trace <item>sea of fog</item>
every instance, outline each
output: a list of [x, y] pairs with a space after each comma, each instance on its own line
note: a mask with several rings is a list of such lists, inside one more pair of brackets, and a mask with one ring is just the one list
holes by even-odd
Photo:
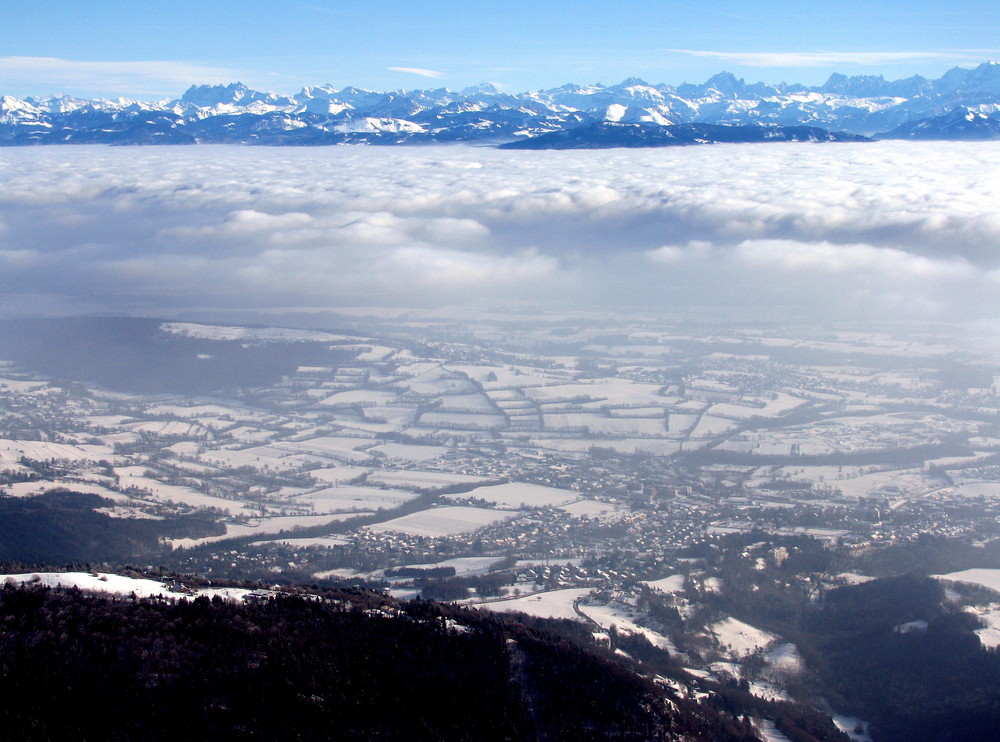
[[719, 145], [639, 150], [520, 152], [470, 146], [279, 148], [227, 146], [155, 147], [62, 146], [0, 149], [0, 316], [110, 312], [193, 318], [223, 311], [359, 306], [432, 307], [467, 304], [548, 308], [665, 310], [695, 314], [718, 311], [746, 318], [958, 320], [991, 323], [1000, 307], [1000, 143], [872, 143]]

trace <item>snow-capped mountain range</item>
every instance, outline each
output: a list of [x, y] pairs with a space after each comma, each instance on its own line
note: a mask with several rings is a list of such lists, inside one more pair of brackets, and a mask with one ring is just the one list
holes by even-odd
[[958, 139], [1000, 138], [1000, 64], [988, 62], [971, 69], [955, 67], [936, 81], [918, 76], [889, 82], [882, 77], [832, 75], [823, 86], [748, 83], [724, 71], [701, 84], [653, 85], [632, 77], [612, 86], [568, 84], [554, 89], [508, 94], [487, 83], [459, 91], [444, 89], [383, 92], [326, 86], [307, 87], [292, 97], [253, 90], [242, 84], [193, 86], [179, 99], [150, 102], [127, 100], [85, 100], [65, 96], [21, 99], [0, 95], [0, 144], [111, 143], [115, 144], [184, 143], [245, 143], [307, 145], [346, 143], [382, 144], [468, 142], [501, 143], [602, 122], [614, 122], [664, 126], [685, 124], [806, 126], [883, 138]]

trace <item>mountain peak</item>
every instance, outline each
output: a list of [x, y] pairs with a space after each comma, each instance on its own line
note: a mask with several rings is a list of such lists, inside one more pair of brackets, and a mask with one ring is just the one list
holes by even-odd
[[[331, 84], [304, 88], [292, 98], [253, 90], [242, 82], [191, 86], [180, 99], [156, 102], [82, 100], [69, 97], [19, 100], [5, 97], [0, 104], [0, 145], [73, 141], [126, 143], [187, 141], [289, 144], [460, 142], [502, 142], [607, 120], [630, 124], [804, 125], [867, 135], [891, 131], [907, 123], [928, 122], [918, 129], [922, 138], [970, 137], [969, 131], [992, 136], [1000, 107], [1000, 63], [986, 62], [974, 67], [955, 67], [936, 80], [918, 76], [888, 81], [881, 75], [851, 76], [833, 73], [822, 87], [787, 84], [750, 83], [725, 70], [698, 84], [651, 84], [633, 75], [614, 85], [569, 83], [560, 87], [517, 94], [501, 92], [494, 83], [481, 83], [455, 93], [448, 88], [380, 91], [351, 86], [335, 89]], [[960, 113], [944, 121], [930, 121], [965, 105], [974, 115]], [[376, 128], [359, 122], [378, 121]]]
[[228, 85], [192, 85], [183, 95], [180, 101], [202, 107], [210, 107], [221, 104], [248, 103], [254, 100], [269, 98], [267, 94], [252, 90], [241, 82], [235, 82]]
[[713, 76], [707, 80], [703, 87], [710, 90], [714, 90], [726, 96], [735, 96], [745, 91], [746, 85], [744, 80], [727, 71], [723, 71]]
[[1000, 64], [992, 62], [985, 62], [973, 68], [955, 67], [946, 72], [938, 82], [938, 92], [949, 93], [956, 92], [960, 90], [966, 93], [1000, 95]]
[[832, 93], [856, 97], [874, 97], [888, 94], [890, 85], [883, 76], [864, 75], [848, 77], [839, 73], [832, 73], [824, 85], [817, 89], [821, 92]]
[[492, 83], [481, 83], [476, 85], [467, 87], [461, 90], [461, 95], [463, 96], [470, 97], [478, 95], [502, 95], [501, 91]]

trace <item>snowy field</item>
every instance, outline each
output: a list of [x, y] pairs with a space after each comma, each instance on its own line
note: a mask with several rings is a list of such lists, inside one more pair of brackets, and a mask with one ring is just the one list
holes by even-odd
[[784, 393], [776, 393], [776, 399], [759, 400], [764, 404], [759, 407], [745, 404], [721, 403], [714, 405], [709, 409], [709, 413], [715, 416], [733, 418], [741, 420], [753, 417], [775, 417], [785, 414], [806, 404], [806, 400]]
[[652, 589], [667, 593], [678, 593], [683, 591], [685, 582], [685, 575], [681, 574], [677, 574], [656, 580], [646, 581], [643, 583]]
[[578, 607], [585, 615], [603, 628], [608, 629], [613, 625], [620, 631], [633, 634], [641, 634], [655, 646], [673, 653], [677, 652], [676, 648], [668, 637], [651, 629], [638, 625], [626, 609], [614, 603], [610, 603], [606, 605], [594, 605], [582, 603]]
[[540, 437], [532, 439], [531, 443], [540, 447], [560, 451], [585, 453], [593, 448], [610, 449], [622, 454], [630, 455], [638, 452], [664, 456], [671, 455], [681, 450], [681, 442], [663, 439], [646, 438], [550, 438]]
[[620, 520], [631, 512], [628, 508], [601, 501], [582, 499], [559, 507], [559, 509], [576, 518], [584, 518], [611, 521]]
[[0, 466], [5, 462], [16, 463], [23, 457], [36, 461], [56, 461], [63, 460], [75, 462], [86, 461], [97, 461], [114, 457], [111, 447], [96, 445], [73, 445], [42, 441], [34, 441], [7, 439], [0, 439]]
[[488, 398], [483, 393], [472, 393], [474, 394], [451, 395], [443, 395], [440, 399], [440, 410], [444, 411], [459, 412], [472, 412], [495, 413], [495, 408]]
[[975, 584], [1000, 592], [1000, 569], [991, 569], [975, 568], [942, 575], [933, 575], [938, 579]]
[[757, 730], [765, 742], [791, 742], [791, 740], [777, 729], [773, 720], [767, 719], [761, 720]]
[[717, 641], [721, 649], [734, 659], [739, 659], [758, 650], [768, 647], [778, 640], [777, 636], [730, 617], [710, 625], [707, 627]]
[[501, 509], [516, 510], [526, 507], [553, 507], [567, 504], [581, 498], [578, 492], [545, 486], [518, 482], [479, 487], [468, 492], [447, 496], [447, 499], [455, 499], [473, 498], [483, 500]]
[[527, 559], [517, 560], [514, 566], [518, 569], [533, 567], [558, 566], [580, 566], [584, 560], [582, 557], [570, 558], [536, 559]]
[[117, 467], [115, 473], [119, 486], [123, 489], [134, 489], [146, 493], [149, 499], [163, 503], [176, 503], [195, 508], [215, 508], [223, 511], [232, 516], [248, 516], [259, 515], [259, 509], [237, 501], [211, 496], [186, 486], [166, 484], [144, 475], [146, 467], [141, 466]]
[[683, 435], [689, 432], [698, 421], [698, 415], [670, 412], [667, 421], [667, 430], [670, 435]]
[[956, 488], [954, 494], [963, 497], [984, 497], [993, 499], [1000, 497], [1000, 482], [978, 482], [963, 484]]
[[96, 495], [122, 503], [126, 503], [132, 500], [128, 496], [100, 485], [69, 480], [56, 479], [52, 480], [38, 480], [2, 485], [1, 489], [11, 496], [22, 497], [28, 497], [37, 496], [54, 489], [65, 489], [70, 491]]
[[273, 448], [294, 453], [307, 453], [319, 456], [334, 455], [341, 455], [347, 452], [352, 452], [369, 447], [375, 442], [373, 437], [352, 437], [322, 436], [300, 441], [283, 441], [273, 444]]
[[289, 546], [293, 548], [331, 548], [350, 545], [352, 542], [347, 539], [335, 537], [310, 537], [306, 538], [281, 538], [268, 541], [263, 541], [253, 542], [250, 546], [259, 546], [273, 544], [279, 544]]
[[[868, 732], [868, 723], [854, 717], [843, 714], [832, 713], [831, 717], [835, 725], [850, 738], [852, 742], [873, 742]], [[856, 730], [860, 727], [861, 731], [856, 733]]]
[[311, 507], [315, 513], [327, 513], [361, 511], [375, 511], [381, 509], [393, 509], [417, 497], [414, 493], [399, 490], [347, 485], [341, 485], [327, 488], [307, 494], [292, 498], [290, 502], [306, 505]]
[[[867, 497], [871, 493], [884, 487], [896, 487], [900, 493], [918, 493], [941, 486], [919, 468], [878, 471], [866, 473], [867, 467], [849, 466], [787, 466], [785, 467], [760, 467], [748, 483], [752, 487], [759, 487], [775, 479], [779, 479], [802, 483], [803, 488], [815, 488], [830, 487], [841, 490], [845, 497]], [[763, 446], [755, 451], [764, 455]]]
[[506, 417], [493, 413], [481, 413], [443, 412], [431, 411], [420, 416], [418, 424], [422, 427], [432, 427], [466, 429], [481, 429], [485, 430], [503, 428], [506, 424]]
[[385, 443], [369, 449], [369, 453], [380, 454], [391, 460], [421, 462], [439, 458], [450, 450], [445, 446], [418, 445], [397, 443]]
[[390, 404], [398, 398], [397, 394], [389, 391], [375, 390], [359, 390], [341, 391], [322, 400], [319, 404], [332, 407], [349, 407], [357, 405], [385, 405]]
[[232, 407], [215, 404], [168, 404], [160, 403], [146, 408], [146, 414], [154, 416], [161, 415], [170, 415], [182, 418], [208, 418], [225, 416], [234, 421], [264, 422], [267, 418], [266, 414], [236, 407]]
[[[420, 491], [432, 491], [455, 485], [468, 484], [480, 484], [488, 481], [486, 477], [445, 472], [430, 471], [390, 470], [376, 470], [367, 477], [366, 482], [373, 484], [381, 484]], [[316, 476], [315, 472], [311, 473]]]
[[796, 646], [792, 643], [782, 643], [771, 648], [765, 656], [765, 660], [772, 669], [781, 675], [794, 676], [800, 674], [805, 668], [804, 662]]
[[231, 538], [251, 536], [261, 536], [279, 533], [285, 531], [294, 532], [294, 529], [335, 524], [347, 519], [362, 516], [375, 514], [370, 512], [353, 512], [336, 515], [280, 516], [268, 518], [263, 518], [244, 524], [226, 524], [226, 532], [221, 535], [193, 539], [189, 538], [169, 540], [170, 545], [174, 548], [189, 548], [208, 543], [212, 543]]
[[421, 536], [433, 538], [460, 535], [474, 532], [484, 527], [516, 517], [520, 513], [459, 506], [446, 506], [438, 508], [433, 508], [394, 519], [368, 527], [373, 531], [380, 533], [389, 532], [397, 532], [415, 536]]
[[402, 565], [409, 569], [434, 569], [451, 567], [455, 569], [456, 577], [488, 574], [493, 566], [504, 560], [502, 557], [458, 557], [434, 563], [410, 564]]
[[544, 413], [543, 418], [544, 425], [547, 430], [571, 430], [586, 429], [590, 434], [613, 437], [662, 436], [666, 434], [665, 418], [632, 418], [620, 416], [610, 417], [594, 413]]
[[169, 437], [182, 438], [187, 440], [196, 439], [202, 439], [208, 437], [208, 431], [204, 426], [178, 421], [143, 421], [145, 422], [130, 423], [122, 426], [126, 431], [163, 437]]
[[520, 612], [542, 618], [549, 618], [581, 620], [580, 616], [574, 611], [574, 603], [590, 593], [591, 588], [573, 588], [561, 590], [549, 591], [506, 600], [488, 602], [477, 606], [486, 609], [498, 612]]
[[11, 582], [15, 584], [37, 584], [55, 588], [77, 588], [84, 591], [126, 596], [133, 594], [140, 598], [159, 597], [178, 599], [187, 599], [202, 596], [211, 598], [216, 596], [230, 600], [241, 600], [250, 590], [238, 588], [193, 588], [191, 593], [180, 593], [172, 591], [165, 585], [158, 581], [106, 573], [96, 573], [76, 572], [54, 573], [38, 573], [0, 574], [0, 584]]
[[[48, 393], [48, 386], [45, 382], [37, 381], [30, 381], [0, 377], [0, 390], [12, 392], [20, 394], [27, 394], [37, 392]], [[3, 361], [4, 365], [9, 362]]]
[[175, 322], [169, 322], [160, 324], [159, 329], [165, 332], [197, 339], [251, 342], [325, 342], [329, 343], [348, 342], [357, 342], [360, 338], [334, 334], [328, 332], [282, 328], [259, 328], [220, 326]]
[[336, 467], [326, 466], [322, 468], [309, 471], [311, 477], [319, 482], [334, 484], [341, 484], [350, 482], [369, 473], [371, 470], [366, 468], [346, 466], [338, 466]]
[[482, 384], [487, 391], [500, 390], [496, 399], [501, 397], [509, 392], [509, 388], [520, 388], [562, 383], [566, 378], [566, 372], [521, 365], [476, 365], [448, 364], [448, 368], [464, 375]]
[[986, 625], [982, 628], [978, 629], [975, 632], [984, 648], [993, 649], [1000, 647], [1000, 604], [994, 603], [987, 606], [969, 606], [965, 610], [975, 615]]
[[583, 407], [602, 408], [637, 406], [664, 406], [667, 400], [659, 394], [660, 389], [658, 385], [633, 382], [627, 379], [606, 378], [594, 380], [590, 383], [577, 383], [524, 388], [524, 394], [541, 404], [559, 403], [571, 400], [578, 401]]
[[716, 437], [734, 429], [737, 427], [737, 423], [729, 419], [706, 414], [699, 419], [697, 424], [690, 434], [691, 438], [709, 438]]
[[251, 448], [237, 450], [229, 449], [221, 449], [207, 450], [197, 455], [200, 460], [210, 464], [229, 469], [235, 469], [243, 467], [264, 468], [283, 470], [294, 468], [298, 466], [298, 462], [293, 459], [291, 452], [266, 446], [256, 446]]

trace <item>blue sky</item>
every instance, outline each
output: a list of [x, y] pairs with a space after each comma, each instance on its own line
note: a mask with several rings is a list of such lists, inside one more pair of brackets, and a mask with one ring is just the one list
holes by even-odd
[[617, 82], [633, 74], [652, 82], [699, 82], [724, 69], [752, 81], [820, 83], [834, 70], [850, 74], [883, 74], [889, 79], [919, 74], [935, 78], [951, 67], [1000, 59], [1000, 4], [970, 0], [823, 1], [777, 2], [717, 0], [709, 5], [692, 1], [568, 2], [563, 0], [486, 2], [442, 0], [294, 1], [255, 0], [161, 1], [142, 0], [4, 0], [0, 5], [0, 93], [18, 96], [64, 94], [152, 98], [179, 95], [189, 84], [241, 81], [256, 88], [291, 94], [308, 84], [352, 85], [374, 89], [465, 86], [490, 80], [509, 92], [557, 86], [566, 82]]

